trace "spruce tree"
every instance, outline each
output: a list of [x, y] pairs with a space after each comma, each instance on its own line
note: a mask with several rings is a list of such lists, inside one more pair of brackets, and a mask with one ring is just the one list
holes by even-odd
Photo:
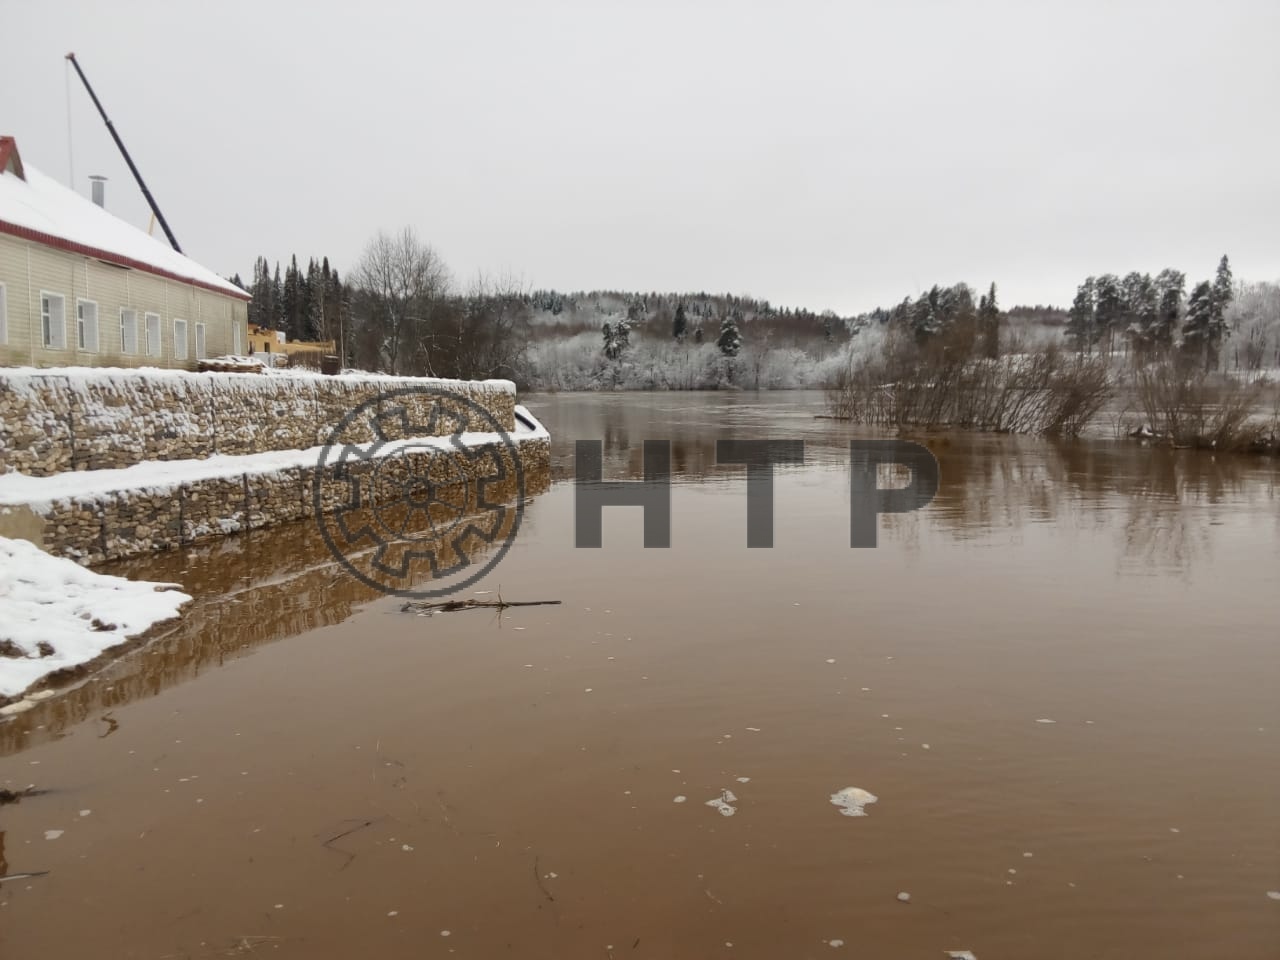
[[1212, 366], [1216, 367], [1221, 346], [1229, 333], [1228, 325], [1225, 314], [1234, 296], [1232, 274], [1227, 256], [1223, 255], [1218, 266], [1212, 288], [1212, 317], [1207, 344], [1211, 354]]
[[978, 315], [982, 341], [982, 351], [985, 356], [991, 359], [997, 358], [999, 354], [999, 311], [997, 300], [996, 284], [992, 282], [987, 295], [981, 298]]
[[1151, 338], [1155, 346], [1170, 346], [1173, 342], [1175, 333], [1178, 329], [1186, 283], [1185, 273], [1167, 267], [1156, 276], [1155, 283], [1157, 303], [1156, 322], [1153, 328]]
[[716, 342], [717, 346], [723, 355], [729, 358], [736, 357], [741, 349], [742, 341], [742, 336], [734, 315], [735, 311], [725, 315], [721, 322], [719, 335]]
[[1206, 372], [1211, 368], [1211, 341], [1214, 318], [1213, 287], [1209, 281], [1202, 281], [1195, 286], [1188, 300], [1186, 320], [1183, 327], [1183, 336], [1184, 348], [1190, 351], [1199, 351], [1204, 355]]
[[1068, 336], [1078, 352], [1083, 353], [1091, 349], [1096, 339], [1096, 329], [1094, 299], [1095, 278], [1089, 277], [1079, 286], [1068, 315]]
[[688, 327], [684, 303], [680, 301], [676, 308], [673, 320], [672, 329], [673, 337], [677, 343], [683, 342], [687, 333]]
[[272, 285], [271, 311], [269, 327], [274, 330], [285, 330], [285, 314], [283, 302], [283, 285], [281, 279], [279, 262], [277, 260]]
[[1125, 305], [1120, 280], [1113, 274], [1104, 274], [1096, 279], [1094, 291], [1094, 311], [1095, 335], [1100, 340], [1105, 340], [1107, 354], [1111, 352], [1116, 331], [1122, 328], [1125, 312]]

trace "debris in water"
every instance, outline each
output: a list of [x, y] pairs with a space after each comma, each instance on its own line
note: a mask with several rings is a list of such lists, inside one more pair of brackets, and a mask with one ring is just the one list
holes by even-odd
[[722, 792], [720, 797], [712, 800], [706, 801], [705, 805], [714, 808], [723, 816], [728, 817], [733, 816], [737, 809], [730, 804], [737, 802], [737, 798], [732, 791], [725, 789]]
[[878, 799], [875, 795], [863, 789], [855, 787], [847, 787], [831, 795], [830, 802], [841, 808], [841, 814], [845, 816], [856, 817], [866, 816], [865, 806], [876, 803]]
[[79, 811], [79, 816], [83, 818], [83, 817], [87, 817], [93, 812], [89, 809], [84, 809]]
[[897, 900], [904, 903], [909, 903], [911, 899], [910, 893], [906, 892], [899, 892], [897, 895]]
[[1035, 722], [1042, 724], [1055, 724], [1057, 721], [1049, 718], [1038, 718]]
[[1280, 891], [1267, 891], [1267, 897], [1273, 900], [1280, 901]]
[[841, 939], [832, 939], [822, 941], [827, 944], [833, 948], [838, 948], [844, 946], [844, 941]]
[[1025, 858], [1031, 858], [1035, 855], [1031, 852], [1025, 852], [1021, 855]]
[[683, 795], [678, 795], [674, 797], [672, 802], [678, 804], [683, 803], [687, 801], [687, 797]]
[[761, 728], [755, 727], [746, 727], [745, 729], [750, 732], [761, 732]]
[[452, 934], [450, 930], [445, 929], [440, 931], [440, 937], [448, 937]]
[[429, 616], [436, 612], [456, 612], [469, 609], [492, 608], [503, 610], [512, 607], [551, 605], [560, 605], [563, 601], [557, 600], [523, 601], [504, 601], [499, 594], [499, 599], [491, 601], [470, 599], [429, 602], [425, 601], [409, 601], [402, 605], [401, 612], [418, 611], [420, 615]]
[[388, 911], [387, 916], [390, 917], [394, 917], [398, 915], [398, 911], [394, 910], [390, 910], [392, 911]]
[[750, 782], [751, 778], [746, 776], [736, 777], [736, 781], [740, 783], [746, 783]]
[[828, 664], [835, 664], [836, 662], [837, 661], [833, 658], [829, 658], [824, 661]]
[[1169, 827], [1170, 832], [1175, 834], [1180, 833], [1180, 829], [1175, 827], [1171, 827], [1170, 829]]
[[950, 960], [977, 960], [976, 956], [971, 951], [965, 950], [949, 950], [944, 952], [946, 952]]
[[30, 872], [11, 874], [0, 876], [0, 883], [19, 880], [37, 878], [48, 875], [49, 871], [37, 871]]
[[65, 831], [60, 829], [52, 829], [44, 831], [44, 835], [45, 839], [50, 841], [58, 839], [63, 835]]

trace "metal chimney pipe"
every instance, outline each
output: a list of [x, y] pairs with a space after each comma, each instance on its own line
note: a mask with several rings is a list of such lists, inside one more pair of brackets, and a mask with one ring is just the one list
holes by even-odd
[[107, 179], [105, 176], [97, 175], [92, 175], [88, 178], [91, 180], [92, 199], [93, 203], [101, 207], [105, 208], [105, 183]]

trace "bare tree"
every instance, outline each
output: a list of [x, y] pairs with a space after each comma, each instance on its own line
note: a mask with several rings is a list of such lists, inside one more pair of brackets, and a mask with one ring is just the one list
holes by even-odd
[[433, 373], [433, 352], [439, 308], [448, 294], [450, 279], [448, 268], [435, 250], [420, 240], [412, 227], [406, 227], [394, 236], [380, 230], [367, 246], [349, 280], [354, 291], [354, 317], [361, 328], [356, 339], [361, 349], [360, 363], [399, 374]]

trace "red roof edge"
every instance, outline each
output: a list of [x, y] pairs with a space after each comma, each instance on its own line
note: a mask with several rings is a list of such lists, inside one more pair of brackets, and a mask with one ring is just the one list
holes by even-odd
[[[253, 298], [248, 292], [240, 290], [229, 290], [204, 281], [182, 276], [147, 263], [104, 250], [71, 241], [39, 231], [0, 220], [0, 233], [39, 243], [57, 249], [90, 257], [121, 266], [130, 268], [185, 284], [196, 286], [224, 296], [235, 298], [248, 302]], [[3, 141], [0, 139], [0, 156], [3, 156]]]
[[20, 179], [25, 180], [25, 174], [15, 139], [11, 136], [0, 136], [0, 175], [7, 170], [11, 171]]

